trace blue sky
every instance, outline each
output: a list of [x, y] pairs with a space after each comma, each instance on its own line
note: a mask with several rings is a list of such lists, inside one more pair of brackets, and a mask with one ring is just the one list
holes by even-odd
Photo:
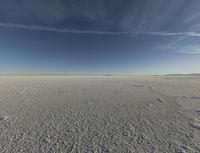
[[42, 0], [2, 0], [0, 3], [0, 74], [41, 73], [43, 74], [48, 73], [77, 73], [108, 74], [156, 74], [179, 73], [200, 73], [200, 0], [93, 0]]

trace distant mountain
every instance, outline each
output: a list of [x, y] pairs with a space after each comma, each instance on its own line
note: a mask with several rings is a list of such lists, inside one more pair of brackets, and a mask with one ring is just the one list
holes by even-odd
[[189, 74], [168, 74], [164, 76], [200, 76], [200, 73], [193, 73]]

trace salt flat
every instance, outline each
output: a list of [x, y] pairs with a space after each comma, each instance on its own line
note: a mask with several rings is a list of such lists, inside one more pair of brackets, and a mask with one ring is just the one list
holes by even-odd
[[93, 76], [0, 76], [0, 153], [30, 152], [37, 153], [49, 153], [53, 152], [74, 153], [79, 152], [87, 153], [91, 152], [136, 153], [195, 153], [200, 152], [200, 77], [151, 77], [143, 76], [137, 77]]

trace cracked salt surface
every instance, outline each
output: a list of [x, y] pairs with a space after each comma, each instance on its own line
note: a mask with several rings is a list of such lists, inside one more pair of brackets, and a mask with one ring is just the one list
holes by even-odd
[[101, 77], [43, 76], [25, 77], [1, 77], [0, 80], [0, 107], [0, 153], [17, 152], [49, 153], [53, 152], [74, 153], [78, 152], [83, 153], [92, 152], [131, 153], [147, 153], [151, 152], [174, 153], [180, 152], [185, 153], [200, 152], [200, 122], [200, 117], [198, 101], [200, 87], [198, 85], [200, 78], [157, 77]]

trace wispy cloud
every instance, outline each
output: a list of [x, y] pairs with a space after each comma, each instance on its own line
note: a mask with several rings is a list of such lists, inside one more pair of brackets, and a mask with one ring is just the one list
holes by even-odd
[[189, 54], [200, 54], [200, 46], [187, 46], [183, 48], [177, 51], [180, 53]]
[[50, 27], [43, 26], [39, 26], [33, 25], [34, 26], [28, 25], [19, 24], [5, 23], [0, 23], [0, 27], [13, 28], [27, 29], [32, 30], [37, 30], [53, 32], [65, 33], [69, 33], [86, 34], [92, 34], [109, 35], [131, 35], [140, 34], [144, 35], [161, 36], [167, 36], [165, 37], [174, 36], [183, 36], [196, 37], [200, 37], [200, 33], [194, 32], [172, 32], [154, 31], [144, 31], [126, 32], [127, 31], [119, 32], [101, 31], [86, 31], [74, 29], [66, 29]]
[[108, 35], [120, 35], [133, 34], [133, 32], [118, 32], [96, 31], [89, 31], [73, 29], [66, 29], [50, 27], [43, 26], [29, 25], [16, 24], [8, 23], [0, 23], [0, 27], [13, 28], [25, 29], [32, 30], [48, 31], [50, 32], [67, 33], [87, 34], [91, 34]]
[[162, 36], [187, 36], [196, 37], [200, 37], [200, 33], [192, 32], [169, 32], [155, 31], [139, 31], [141, 32], [136, 32], [136, 33], [149, 35]]

